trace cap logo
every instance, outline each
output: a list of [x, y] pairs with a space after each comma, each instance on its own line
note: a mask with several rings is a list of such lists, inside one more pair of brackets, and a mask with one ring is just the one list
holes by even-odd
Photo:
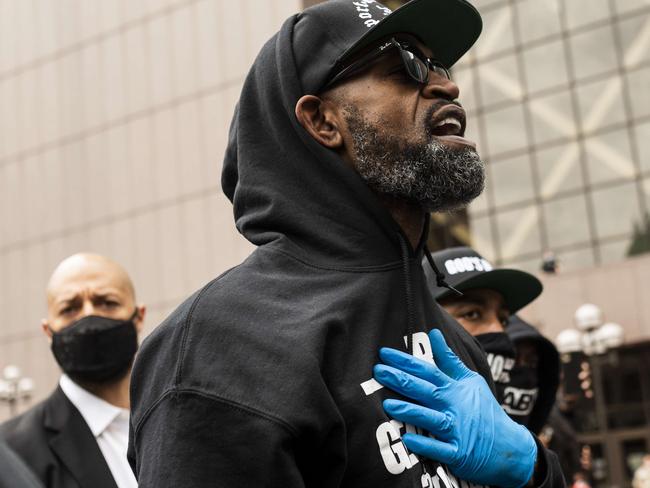
[[358, 13], [359, 18], [363, 20], [365, 25], [369, 28], [374, 26], [380, 22], [380, 20], [375, 19], [373, 14], [383, 14], [383, 16], [388, 16], [392, 11], [374, 0], [359, 0], [352, 3], [355, 7]]
[[484, 272], [493, 270], [493, 266], [485, 259], [471, 256], [472, 257], [462, 257], [446, 260], [444, 264], [448, 274], [453, 275], [460, 273], [474, 271]]

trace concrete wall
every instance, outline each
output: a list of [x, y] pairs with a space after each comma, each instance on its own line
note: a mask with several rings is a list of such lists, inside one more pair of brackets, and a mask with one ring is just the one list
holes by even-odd
[[544, 284], [544, 291], [540, 297], [521, 312], [522, 317], [539, 326], [545, 335], [553, 340], [561, 330], [572, 327], [575, 310], [584, 303], [593, 303], [600, 307], [606, 321], [618, 323], [624, 327], [626, 343], [650, 339], [650, 302], [648, 298], [650, 291], [650, 255], [642, 255], [625, 261], [573, 272], [539, 276]]
[[[220, 170], [230, 118], [244, 77], [261, 45], [278, 29], [284, 19], [302, 8], [301, 0], [0, 0], [0, 311], [0, 368], [15, 363], [37, 383], [32, 404], [54, 389], [59, 373], [38, 323], [45, 312], [44, 284], [57, 262], [75, 252], [87, 250], [107, 254], [125, 266], [134, 279], [139, 301], [148, 305], [147, 331], [159, 323], [182, 299], [210, 279], [243, 259], [252, 248], [235, 230], [230, 204], [220, 191]], [[0, 421], [8, 411], [0, 405]]]

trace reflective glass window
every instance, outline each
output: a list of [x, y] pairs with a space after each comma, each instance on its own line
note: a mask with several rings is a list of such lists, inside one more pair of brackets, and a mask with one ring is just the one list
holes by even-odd
[[597, 233], [599, 238], [604, 238], [613, 236], [632, 235], [634, 223], [639, 222], [640, 212], [639, 202], [637, 194], [636, 183], [630, 182], [617, 186], [593, 191], [592, 196], [592, 202], [595, 214], [597, 216], [596, 223]]
[[478, 76], [483, 106], [487, 106], [507, 101], [515, 101], [521, 99], [523, 92], [521, 81], [517, 67], [515, 55], [511, 55], [483, 63], [478, 66]]
[[497, 161], [491, 164], [491, 173], [494, 190], [494, 200], [497, 207], [519, 202], [533, 200], [534, 196], [530, 156], [527, 154], [522, 156]]
[[606, 18], [610, 16], [610, 12], [608, 4], [608, 0], [564, 0], [564, 7], [566, 12], [567, 24], [568, 28], [570, 29], [592, 23]]
[[635, 126], [635, 136], [639, 160], [639, 165], [642, 172], [650, 171], [650, 121]]
[[474, 49], [479, 60], [485, 57], [495, 53], [511, 49], [514, 47], [514, 42], [512, 24], [512, 7], [507, 4], [501, 7], [482, 13], [483, 27], [483, 33], [478, 40]]
[[523, 43], [558, 33], [560, 32], [559, 10], [559, 0], [523, 0], [515, 4], [518, 10], [519, 29]]
[[488, 260], [493, 261], [495, 257], [495, 251], [494, 240], [492, 235], [491, 216], [486, 216], [481, 218], [474, 218], [470, 219], [470, 229], [472, 241], [472, 247]]
[[597, 183], [619, 179], [629, 179], [633, 178], [636, 172], [635, 165], [631, 156], [628, 132], [626, 128], [607, 133], [596, 135], [585, 139], [585, 147], [590, 183]]
[[599, 245], [600, 259], [602, 264], [621, 261], [627, 257], [631, 242], [631, 238], [626, 238], [612, 242], [602, 243]]
[[557, 252], [556, 254], [559, 264], [559, 268], [560, 272], [565, 272], [590, 267], [594, 265], [594, 255], [592, 247], [588, 246], [584, 246], [586, 247], [575, 250]]
[[534, 252], [538, 252], [541, 250], [540, 239], [540, 227], [538, 215], [538, 210], [536, 206], [531, 205], [519, 209], [499, 212], [496, 216], [499, 235], [501, 255], [503, 259], [510, 259], [522, 254]]
[[[638, 118], [650, 115], [650, 67], [649, 67], [629, 72], [626, 75], [628, 84], [629, 94], [631, 102], [631, 109], [633, 117]], [[648, 37], [650, 40], [650, 35]]]
[[538, 169], [538, 175], [540, 182], [540, 193], [543, 198], [548, 199], [560, 192], [581, 188], [584, 184], [580, 162], [580, 149], [577, 143], [573, 142], [569, 144], [541, 150], [537, 152], [536, 158]]
[[575, 196], [549, 201], [544, 204], [544, 211], [548, 242], [551, 249], [555, 249], [564, 246], [588, 241], [590, 237], [586, 203], [584, 195]]
[[576, 78], [579, 79], [614, 70], [616, 66], [616, 53], [613, 32], [610, 24], [602, 27], [573, 35], [570, 39], [574, 69]]
[[650, 3], [646, 0], [618, 0], [614, 2], [616, 12], [620, 14], [632, 11], [641, 10], [650, 10]]
[[524, 50], [522, 54], [525, 68], [527, 85], [529, 92], [534, 93], [541, 90], [548, 89], [553, 87], [564, 86], [568, 85], [568, 78], [566, 66], [565, 53], [562, 41], [558, 40], [538, 46]]
[[487, 136], [487, 143], [489, 150], [491, 156], [512, 150], [524, 147], [528, 144], [526, 138], [524, 120], [522, 107], [519, 104], [514, 106], [485, 113], [484, 117]]
[[612, 125], [624, 122], [626, 118], [623, 101], [622, 80], [618, 75], [603, 80], [586, 84], [581, 84], [577, 89], [579, 103], [583, 130], [588, 133]]
[[629, 67], [637, 66], [650, 60], [650, 11], [643, 15], [633, 16], [620, 22], [618, 30], [620, 34], [622, 51], [623, 51], [623, 62], [624, 66]]
[[542, 144], [553, 140], [574, 138], [576, 135], [576, 127], [571, 100], [571, 96], [568, 90], [562, 90], [550, 95], [539, 97], [534, 97], [527, 103], [527, 107], [531, 116], [534, 142], [537, 144]]

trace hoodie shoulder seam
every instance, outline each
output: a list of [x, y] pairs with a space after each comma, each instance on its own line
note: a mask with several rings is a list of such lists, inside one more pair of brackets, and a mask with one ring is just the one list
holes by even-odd
[[293, 437], [298, 437], [298, 430], [285, 420], [274, 415], [235, 401], [225, 398], [213, 393], [209, 393], [195, 388], [179, 388], [175, 386], [164, 391], [159, 397], [144, 413], [142, 417], [134, 426], [134, 436], [137, 437], [141, 428], [156, 408], [171, 396], [176, 395], [192, 395], [201, 397], [211, 401], [219, 403], [231, 409], [240, 411], [245, 414], [263, 419], [279, 426], [285, 430]]
[[267, 252], [276, 252], [281, 254], [306, 266], [316, 269], [331, 271], [337, 271], [351, 273], [368, 273], [388, 271], [401, 268], [402, 264], [399, 260], [393, 263], [389, 263], [382, 265], [372, 265], [365, 267], [328, 266], [311, 263], [299, 257], [285, 251], [275, 248], [277, 249], [266, 249]]

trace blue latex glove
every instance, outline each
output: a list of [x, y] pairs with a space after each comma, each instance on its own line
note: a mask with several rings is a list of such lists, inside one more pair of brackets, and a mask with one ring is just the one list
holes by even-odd
[[419, 403], [390, 399], [384, 401], [384, 409], [392, 418], [423, 428], [436, 438], [410, 433], [403, 434], [402, 440], [410, 451], [446, 464], [454, 475], [461, 479], [475, 483], [511, 488], [523, 487], [532, 477], [537, 455], [537, 446], [531, 433], [524, 427], [510, 419], [494, 397], [488, 385], [480, 375], [468, 369], [447, 345], [440, 331], [434, 329], [429, 334], [435, 365], [394, 349], [384, 348], [380, 349], [380, 358], [385, 364], [375, 365], [374, 378], [383, 385]]

